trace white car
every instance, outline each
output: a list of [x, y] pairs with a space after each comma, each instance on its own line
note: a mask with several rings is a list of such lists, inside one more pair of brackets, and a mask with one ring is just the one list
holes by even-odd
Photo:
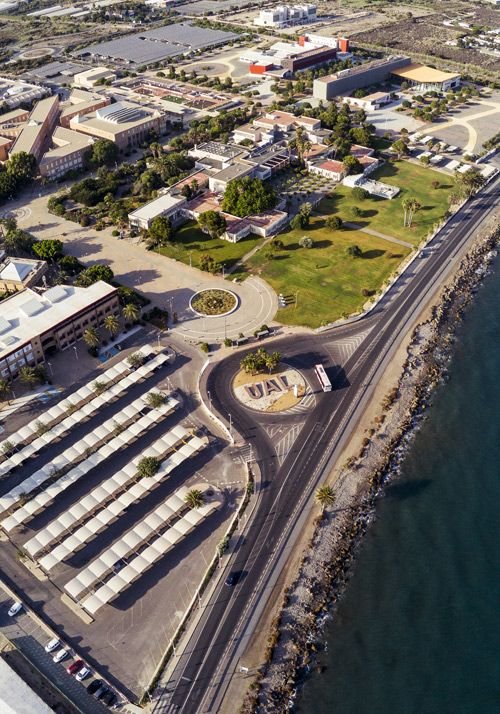
[[8, 612], [8, 616], [12, 617], [19, 613], [23, 606], [21, 602], [15, 602], [11, 607]]
[[91, 670], [86, 666], [83, 666], [76, 674], [76, 680], [81, 681], [83, 680], [91, 674]]
[[53, 658], [54, 663], [58, 663], [65, 659], [68, 655], [69, 654], [69, 650], [64, 648], [59, 650]]
[[54, 638], [48, 642], [45, 646], [45, 650], [48, 654], [49, 653], [56, 649], [60, 644], [60, 640], [58, 638]]

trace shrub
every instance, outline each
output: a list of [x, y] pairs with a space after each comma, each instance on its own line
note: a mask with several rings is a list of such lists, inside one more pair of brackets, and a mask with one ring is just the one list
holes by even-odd
[[299, 245], [304, 248], [311, 248], [313, 245], [313, 241], [310, 237], [306, 236], [303, 236], [299, 241]]
[[209, 353], [210, 349], [210, 348], [208, 344], [209, 343], [203, 342], [199, 345], [201, 351], [205, 353]]

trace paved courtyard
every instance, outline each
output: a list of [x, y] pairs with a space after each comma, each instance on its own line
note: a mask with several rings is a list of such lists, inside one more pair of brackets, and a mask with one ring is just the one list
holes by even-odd
[[[210, 343], [223, 341], [225, 337], [236, 338], [239, 334], [250, 335], [262, 325], [271, 323], [278, 309], [278, 299], [272, 288], [260, 279], [252, 277], [240, 284], [198, 270], [145, 249], [142, 245], [112, 237], [111, 228], [98, 232], [50, 214], [47, 209], [48, 192], [41, 196], [37, 193], [30, 200], [25, 197], [12, 203], [9, 209], [17, 218], [19, 227], [31, 232], [38, 238], [60, 238], [65, 244], [65, 250], [87, 264], [102, 263], [110, 266], [119, 282], [124, 285], [138, 290], [150, 299], [152, 304], [177, 314], [179, 322], [172, 330], [192, 342], [206, 341]], [[231, 288], [239, 296], [239, 308], [226, 318], [199, 318], [189, 308], [189, 301], [193, 294], [204, 288]]]

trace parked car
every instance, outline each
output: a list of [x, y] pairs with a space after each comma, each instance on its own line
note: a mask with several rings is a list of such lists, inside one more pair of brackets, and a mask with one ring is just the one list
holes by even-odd
[[108, 706], [112, 706], [116, 701], [117, 699], [116, 695], [113, 691], [109, 689], [103, 696], [101, 700], [104, 704]]
[[18, 614], [21, 610], [23, 606], [21, 602], [14, 602], [12, 606], [10, 608], [8, 612], [8, 616], [12, 617]]
[[91, 670], [86, 666], [83, 666], [76, 674], [76, 678], [78, 681], [82, 681], [91, 674]]
[[48, 654], [49, 653], [56, 649], [60, 644], [60, 640], [57, 638], [52, 638], [45, 646], [45, 650]]
[[53, 660], [56, 663], [58, 663], [65, 659], [69, 654], [69, 650], [65, 648], [62, 648], [54, 655]]
[[72, 664], [68, 666], [67, 671], [70, 674], [76, 674], [84, 665], [84, 661], [80, 659], [76, 659]]
[[87, 691], [91, 694], [95, 692], [104, 684], [102, 680], [98, 679], [94, 679], [87, 687]]
[[95, 699], [102, 699], [102, 698], [108, 690], [108, 687], [103, 683], [101, 683], [101, 686], [95, 691], [93, 695]]

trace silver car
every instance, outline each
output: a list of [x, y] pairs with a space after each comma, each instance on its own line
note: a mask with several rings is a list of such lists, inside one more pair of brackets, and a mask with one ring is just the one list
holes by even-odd
[[53, 658], [54, 663], [58, 663], [64, 660], [69, 654], [69, 650], [65, 648], [61, 648], [56, 654]]
[[60, 644], [60, 640], [57, 638], [53, 638], [46, 644], [44, 650], [48, 653], [49, 653], [56, 649]]

